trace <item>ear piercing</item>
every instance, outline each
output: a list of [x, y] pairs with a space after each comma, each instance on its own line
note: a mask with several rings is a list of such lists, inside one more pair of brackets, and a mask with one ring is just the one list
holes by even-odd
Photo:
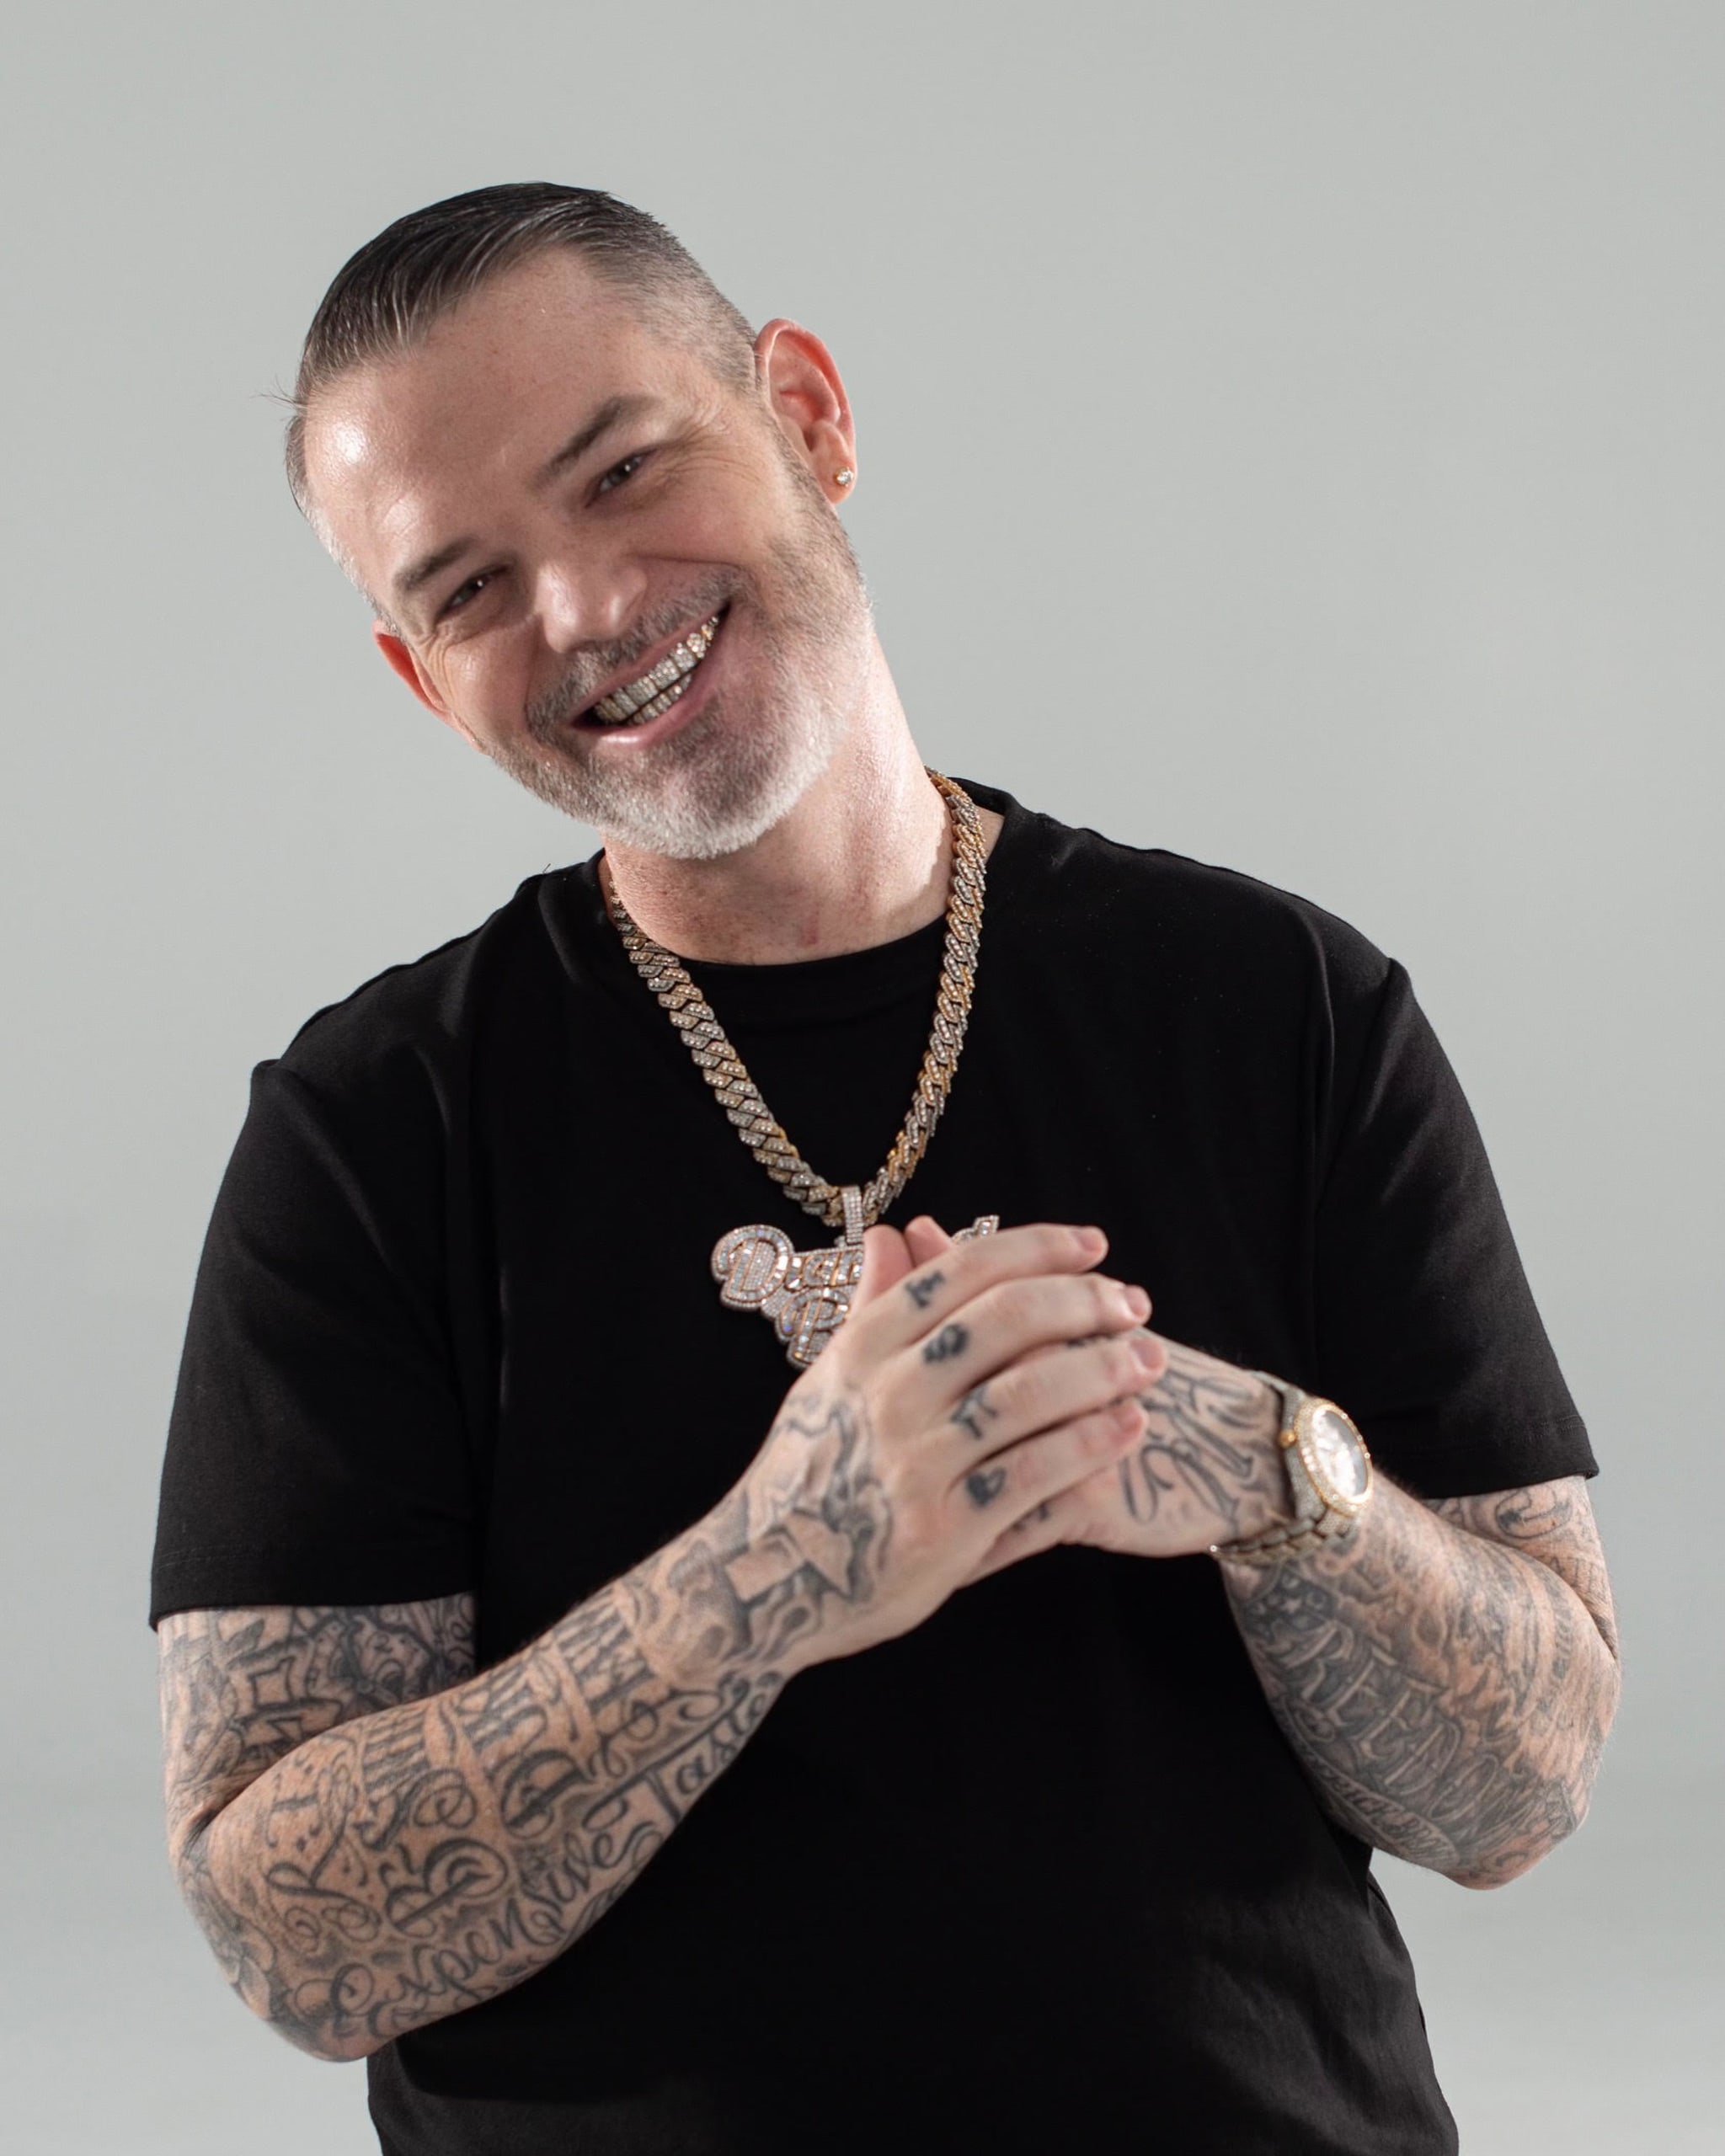
[[843, 467], [833, 474], [834, 483], [841, 487], [848, 487], [853, 483], [856, 474], [850, 467]]

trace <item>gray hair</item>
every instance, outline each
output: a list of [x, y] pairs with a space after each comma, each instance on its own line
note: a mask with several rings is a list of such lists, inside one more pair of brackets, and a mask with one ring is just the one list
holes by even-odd
[[654, 327], [699, 352], [717, 377], [740, 389], [753, 382], [753, 332], [746, 320], [670, 232], [649, 215], [598, 190], [542, 182], [494, 185], [453, 196], [400, 218], [358, 250], [339, 271], [317, 310], [306, 338], [293, 391], [285, 451], [289, 485], [302, 513], [318, 526], [307, 487], [305, 446], [307, 414], [312, 398], [350, 370], [412, 350], [429, 328], [492, 278], [532, 256], [562, 247], [580, 253], [597, 272], [633, 295]]

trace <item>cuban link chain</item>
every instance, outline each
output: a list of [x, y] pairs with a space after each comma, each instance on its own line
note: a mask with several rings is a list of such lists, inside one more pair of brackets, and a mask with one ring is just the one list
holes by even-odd
[[[607, 876], [602, 883], [608, 910], [631, 961], [677, 1030], [727, 1117], [757, 1161], [802, 1209], [841, 1233], [836, 1244], [802, 1252], [776, 1227], [756, 1223], [731, 1230], [714, 1246], [711, 1267], [727, 1306], [758, 1310], [772, 1321], [793, 1364], [807, 1368], [846, 1316], [862, 1267], [862, 1234], [900, 1194], [922, 1157], [947, 1102], [968, 1025], [976, 969], [985, 887], [985, 850], [975, 805], [955, 781], [928, 771], [948, 809], [953, 839], [946, 935], [935, 1016], [908, 1115], [882, 1167], [865, 1187], [833, 1185], [808, 1165], [770, 1110], [706, 1001], [678, 958], [638, 929]], [[988, 1214], [960, 1233], [960, 1240], [994, 1231], [999, 1216]]]

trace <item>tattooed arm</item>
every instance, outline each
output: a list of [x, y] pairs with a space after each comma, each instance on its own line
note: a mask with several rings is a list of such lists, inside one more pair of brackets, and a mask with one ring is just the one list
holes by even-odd
[[[1527, 1869], [1581, 1822], [1619, 1692], [1616, 1643], [1609, 1585], [1585, 1486], [1578, 1478], [1425, 1506], [1380, 1475], [1372, 1503], [1352, 1539], [1266, 1566], [1221, 1560], [1228, 1599], [1269, 1706], [1333, 1817], [1371, 1844], [1476, 1887], [1502, 1884]], [[1145, 1433], [1119, 1463], [1004, 1534], [978, 1574], [1061, 1540], [1150, 1556], [1184, 1555], [1261, 1533], [1287, 1514], [1285, 1472], [1276, 1454], [1279, 1402], [1252, 1374], [1173, 1342], [1163, 1342], [1167, 1367], [1143, 1396]], [[985, 1428], [991, 1392], [985, 1385], [958, 1405], [964, 1428]]]
[[200, 1609], [166, 1617], [159, 1626], [170, 1854], [184, 1892], [228, 1980], [248, 2005], [306, 2051], [344, 2060], [517, 1983], [563, 1950], [619, 1894], [760, 1720], [782, 1678], [748, 1652], [726, 1657], [713, 1632], [724, 1623], [723, 1564], [697, 1535], [610, 1587], [517, 1656], [473, 1676], [470, 1598], [382, 1608]]
[[[1140, 1433], [1144, 1352], [1128, 1337], [1146, 1306], [1092, 1271], [1103, 1241], [1048, 1227], [985, 1238], [900, 1290], [899, 1268], [881, 1273], [877, 1237], [853, 1316], [788, 1398], [756, 1461], [715, 1511], [506, 1660], [474, 1674], [470, 1598], [378, 1608], [200, 1609], [166, 1617], [160, 1626], [170, 1850], [182, 1886], [229, 1980], [254, 2010], [314, 2055], [346, 2060], [509, 1988], [563, 1952], [617, 1899], [761, 1721], [777, 1692], [798, 1669], [910, 1630], [959, 1586], [996, 1531], [1115, 1460]], [[963, 1436], [951, 1419], [961, 1395], [992, 1377], [1003, 1389], [985, 1443]], [[1043, 1345], [1082, 1331], [1098, 1336], [1083, 1353], [1011, 1367]]]
[[1382, 1478], [1359, 1530], [1343, 1545], [1263, 1568], [1224, 1561], [1223, 1571], [1236, 1621], [1274, 1712], [1337, 1818], [1370, 1844], [1473, 1887], [1500, 1885], [1525, 1870], [1581, 1822], [1618, 1698], [1619, 1669], [1610, 1595], [1585, 1487], [1579, 1478], [1425, 1506]]

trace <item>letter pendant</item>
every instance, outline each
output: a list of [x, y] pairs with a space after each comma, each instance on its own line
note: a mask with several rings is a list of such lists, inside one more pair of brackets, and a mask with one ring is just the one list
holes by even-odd
[[[836, 1243], [799, 1252], [780, 1229], [766, 1225], [744, 1225], [729, 1231], [714, 1246], [710, 1267], [726, 1307], [758, 1310], [772, 1322], [792, 1364], [801, 1369], [809, 1367], [847, 1315], [862, 1267], [863, 1209], [860, 1188], [847, 1186], [841, 1193], [845, 1212], [845, 1228]], [[954, 1238], [964, 1241], [996, 1231], [1000, 1216], [986, 1214]]]

